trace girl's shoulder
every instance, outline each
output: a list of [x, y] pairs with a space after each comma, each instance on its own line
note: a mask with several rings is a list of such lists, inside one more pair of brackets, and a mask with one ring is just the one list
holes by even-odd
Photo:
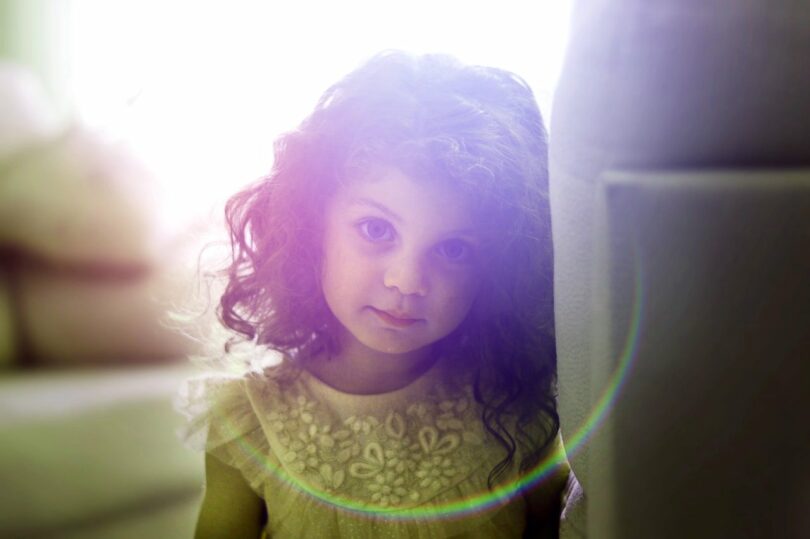
[[180, 431], [180, 435], [186, 445], [194, 449], [209, 451], [217, 446], [244, 435], [260, 427], [258, 415], [269, 404], [261, 401], [286, 401], [286, 394], [293, 392], [299, 369], [282, 361], [278, 361], [263, 366], [255, 364], [230, 371], [211, 371], [188, 378], [181, 385], [174, 402], [174, 409], [186, 418], [186, 424]]
[[177, 433], [187, 447], [213, 455], [226, 464], [241, 471], [248, 483], [259, 496], [263, 496], [263, 485], [267, 476], [260, 460], [254, 455], [267, 455], [272, 452], [263, 421], [269, 410], [287, 408], [283, 403], [288, 400], [288, 394], [294, 391], [295, 370], [283, 363], [231, 372], [210, 372], [187, 379], [180, 388], [175, 400], [175, 409], [186, 417], [186, 422]]

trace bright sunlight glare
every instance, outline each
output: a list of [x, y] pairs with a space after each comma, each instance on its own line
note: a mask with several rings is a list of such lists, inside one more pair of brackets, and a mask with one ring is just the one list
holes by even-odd
[[71, 67], [68, 88], [81, 122], [127, 142], [159, 179], [162, 208], [155, 210], [166, 233], [179, 230], [193, 218], [210, 212], [240, 186], [267, 172], [272, 164], [272, 141], [282, 132], [293, 128], [306, 116], [323, 90], [368, 57], [381, 49], [396, 48], [414, 52], [440, 52], [452, 54], [466, 62], [497, 66], [516, 72], [530, 82], [547, 122], [551, 101], [563, 58], [571, 0], [535, 2], [512, 0], [493, 2], [412, 0], [407, 3], [365, 0], [278, 2], [224, 2], [129, 0], [85, 0], [72, 3], [69, 26]]

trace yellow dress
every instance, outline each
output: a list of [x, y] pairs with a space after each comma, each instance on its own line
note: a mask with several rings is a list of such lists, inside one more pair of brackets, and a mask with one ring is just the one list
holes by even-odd
[[185, 437], [188, 445], [208, 452], [240, 471], [256, 493], [265, 500], [268, 517], [265, 533], [274, 538], [318, 538], [322, 537], [434, 539], [452, 537], [521, 538], [526, 524], [526, 508], [522, 495], [508, 485], [517, 475], [508, 473], [501, 490], [491, 491], [486, 484], [491, 469], [506, 455], [504, 448], [484, 429], [479, 408], [473, 397], [471, 384], [451, 375], [439, 363], [413, 383], [390, 393], [371, 395], [343, 394], [304, 370], [287, 362], [241, 375], [210, 375], [189, 380], [181, 393], [181, 410], [191, 419]]

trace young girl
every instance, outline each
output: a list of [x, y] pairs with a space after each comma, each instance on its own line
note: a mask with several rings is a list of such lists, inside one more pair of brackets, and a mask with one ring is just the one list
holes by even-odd
[[552, 291], [552, 253], [546, 163], [546, 134], [532, 92], [521, 78], [500, 69], [463, 65], [446, 56], [381, 53], [329, 89], [309, 117], [275, 144], [275, 165], [270, 175], [232, 198], [226, 207], [233, 257], [219, 311], [221, 322], [253, 345], [256, 355], [281, 354], [281, 363], [236, 376], [210, 376], [189, 382], [187, 410], [206, 451], [206, 491], [197, 529], [197, 537], [411, 537], [415, 538], [556, 536], [560, 494], [569, 472], [559, 439], [555, 394], [556, 367]]

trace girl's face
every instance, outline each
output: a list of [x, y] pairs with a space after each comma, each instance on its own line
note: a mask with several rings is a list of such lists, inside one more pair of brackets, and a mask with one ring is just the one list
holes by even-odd
[[480, 280], [479, 259], [480, 242], [472, 213], [463, 198], [448, 185], [418, 181], [393, 167], [379, 166], [359, 178], [353, 178], [334, 195], [326, 206], [322, 286], [327, 305], [346, 331], [342, 337], [374, 351], [392, 354], [402, 354], [419, 350], [443, 338], [456, 329], [466, 316], [477, 294]]

